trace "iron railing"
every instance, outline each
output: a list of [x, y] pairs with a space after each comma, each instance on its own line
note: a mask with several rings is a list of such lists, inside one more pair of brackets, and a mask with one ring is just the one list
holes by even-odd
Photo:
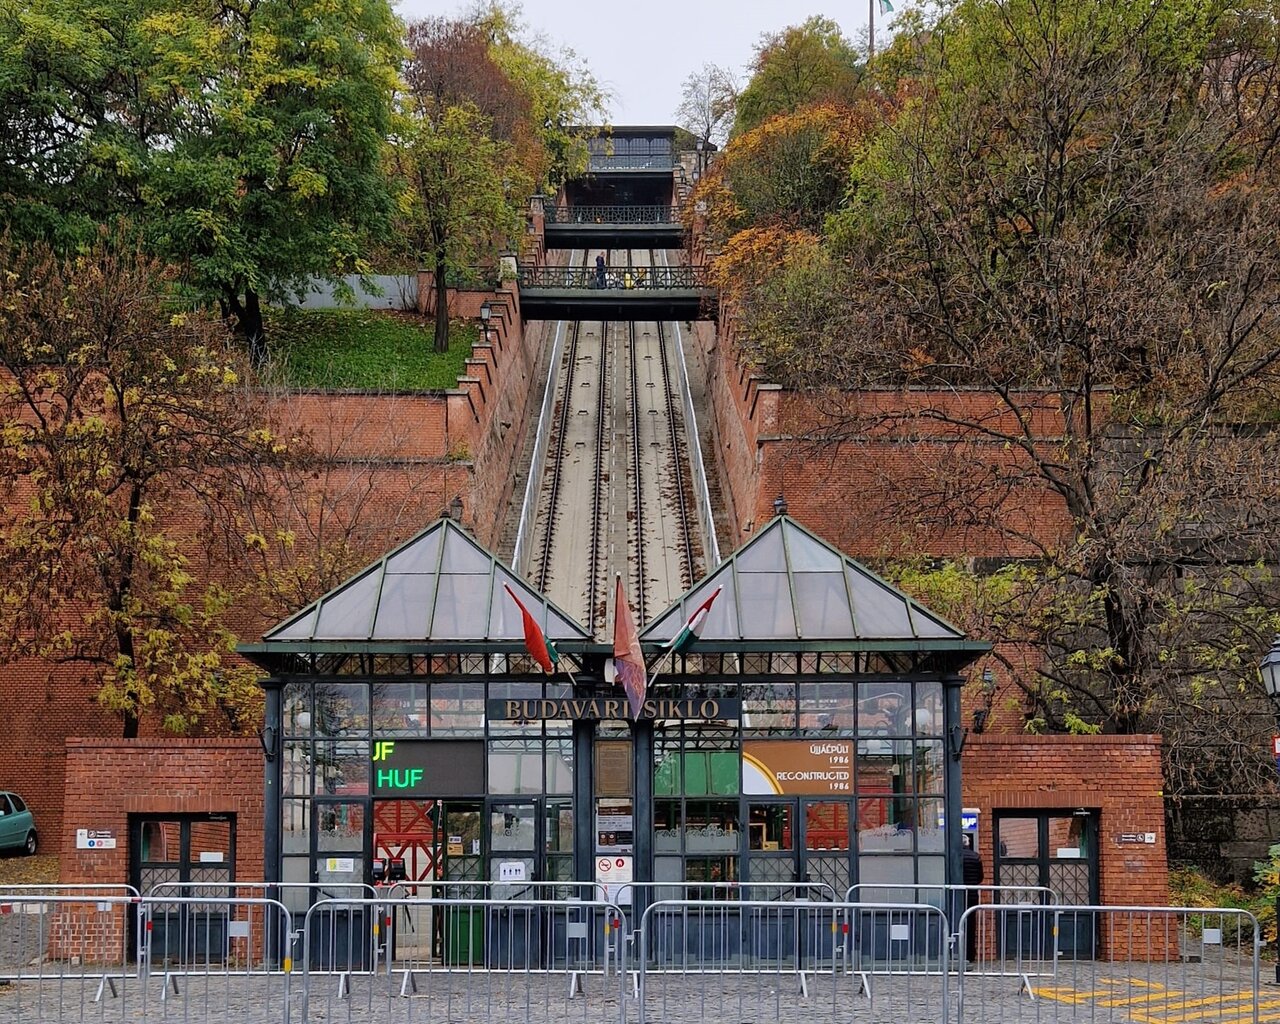
[[708, 287], [707, 275], [704, 267], [638, 267], [629, 265], [605, 267], [602, 274], [593, 267], [538, 267], [524, 268], [520, 271], [519, 284], [521, 288], [580, 289], [686, 290]]
[[680, 220], [678, 206], [641, 206], [607, 205], [565, 206], [553, 205], [545, 207], [545, 223], [553, 224], [678, 224]]
[[674, 166], [673, 157], [668, 153], [663, 154], [631, 154], [611, 155], [591, 154], [589, 161], [589, 171], [629, 170], [642, 170], [671, 171]]

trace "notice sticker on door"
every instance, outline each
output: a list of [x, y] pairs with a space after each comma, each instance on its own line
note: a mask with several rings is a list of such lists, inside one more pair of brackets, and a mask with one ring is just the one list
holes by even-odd
[[348, 873], [355, 871], [355, 860], [352, 858], [328, 858], [325, 863], [327, 872], [332, 873]]

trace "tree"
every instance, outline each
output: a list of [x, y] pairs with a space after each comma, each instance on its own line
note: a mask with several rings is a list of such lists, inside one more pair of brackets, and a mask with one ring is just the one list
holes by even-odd
[[123, 213], [136, 218], [152, 251], [180, 264], [188, 284], [232, 316], [256, 363], [266, 356], [260, 301], [288, 296], [314, 275], [336, 281], [342, 274], [366, 269], [359, 255], [368, 237], [388, 229], [392, 209], [381, 161], [401, 48], [398, 23], [386, 1], [320, 7], [300, 0], [137, 0], [98, 8], [56, 0], [36, 0], [27, 10], [0, 19], [5, 44], [0, 90], [6, 124], [23, 153], [2, 180], [15, 199], [4, 220], [12, 230], [72, 246], [92, 237], [93, 227]]
[[704, 143], [723, 146], [728, 136], [728, 129], [732, 125], [740, 86], [730, 70], [706, 62], [699, 71], [692, 72], [683, 82], [681, 103], [674, 114], [678, 122]]
[[405, 231], [415, 251], [425, 255], [433, 269], [436, 300], [435, 350], [446, 353], [449, 342], [448, 287], [453, 275], [494, 256], [502, 241], [518, 230], [520, 212], [504, 184], [503, 169], [507, 150], [492, 137], [487, 120], [472, 106], [447, 106], [442, 109], [420, 104], [415, 97], [406, 100], [393, 157], [396, 173], [405, 185], [401, 199]]
[[860, 75], [859, 58], [854, 47], [842, 34], [835, 21], [814, 15], [803, 23], [763, 37], [756, 50], [750, 81], [738, 97], [733, 134], [738, 135], [756, 128], [773, 115], [793, 113], [803, 107], [824, 102], [844, 103], [854, 98]]
[[234, 727], [249, 721], [257, 705], [256, 673], [231, 657], [235, 639], [226, 617], [235, 595], [227, 584], [197, 580], [189, 553], [207, 532], [206, 513], [229, 494], [243, 495], [260, 468], [280, 459], [284, 447], [263, 424], [262, 409], [245, 385], [244, 364], [218, 321], [176, 310], [166, 299], [163, 268], [118, 236], [100, 239], [85, 256], [58, 258], [47, 245], [4, 246], [0, 296], [0, 556], [7, 568], [0, 586], [0, 653], [6, 660], [31, 655], [82, 667], [96, 685], [98, 703], [122, 716], [125, 737], [137, 736], [143, 714], [157, 713], [166, 729], [182, 733], [220, 714]]
[[[951, 438], [933, 470], [909, 488], [896, 481], [899, 511], [921, 522], [997, 530], [1018, 561], [1001, 572], [1003, 600], [992, 614], [1001, 638], [1035, 645], [1043, 657], [1020, 675], [1032, 728], [1165, 733], [1170, 791], [1260, 791], [1272, 783], [1258, 734], [1271, 726], [1254, 665], [1277, 624], [1280, 486], [1273, 425], [1280, 402], [1280, 199], [1276, 154], [1280, 108], [1276, 38], [1270, 19], [1198, 0], [1135, 7], [1067, 0], [1047, 6], [1024, 0], [997, 5], [965, 0], [935, 28], [918, 97], [851, 168], [850, 202], [827, 224], [825, 243], [755, 291], [745, 320], [758, 357], [784, 382], [825, 392], [833, 415], [827, 438], [862, 439], [888, 429], [922, 445], [930, 435]], [[902, 389], [891, 413], [874, 393]]]

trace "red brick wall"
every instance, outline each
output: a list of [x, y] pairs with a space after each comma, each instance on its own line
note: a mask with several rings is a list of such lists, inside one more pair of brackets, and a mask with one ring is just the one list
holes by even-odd
[[[1098, 812], [1099, 895], [1101, 904], [1166, 907], [1169, 899], [1160, 737], [1153, 735], [1127, 736], [1043, 736], [983, 734], [969, 736], [962, 757], [963, 805], [980, 810], [979, 850], [988, 882], [992, 881], [994, 812], [1004, 810], [1072, 810], [1082, 808]], [[1139, 917], [1122, 922], [1104, 922], [1102, 955], [1108, 959], [1157, 959], [1174, 950], [1167, 944], [1176, 938], [1176, 928], [1166, 935], [1164, 923]], [[1155, 833], [1155, 845], [1118, 843], [1121, 833]]]

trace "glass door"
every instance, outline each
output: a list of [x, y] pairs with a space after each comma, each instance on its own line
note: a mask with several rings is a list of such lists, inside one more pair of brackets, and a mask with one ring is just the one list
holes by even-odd
[[530, 890], [521, 883], [537, 881], [545, 877], [540, 855], [542, 846], [539, 842], [539, 800], [493, 800], [488, 804], [489, 864], [489, 880], [505, 884], [494, 886], [494, 899], [508, 898]]
[[747, 808], [748, 862], [746, 878], [748, 883], [771, 883], [766, 887], [751, 893], [753, 899], [779, 898], [792, 895], [776, 883], [793, 883], [799, 879], [797, 809], [795, 800], [752, 801]]
[[804, 799], [802, 803], [804, 822], [803, 880], [814, 883], [824, 883], [830, 887], [837, 901], [842, 901], [851, 883], [851, 803], [846, 800], [822, 800]]

